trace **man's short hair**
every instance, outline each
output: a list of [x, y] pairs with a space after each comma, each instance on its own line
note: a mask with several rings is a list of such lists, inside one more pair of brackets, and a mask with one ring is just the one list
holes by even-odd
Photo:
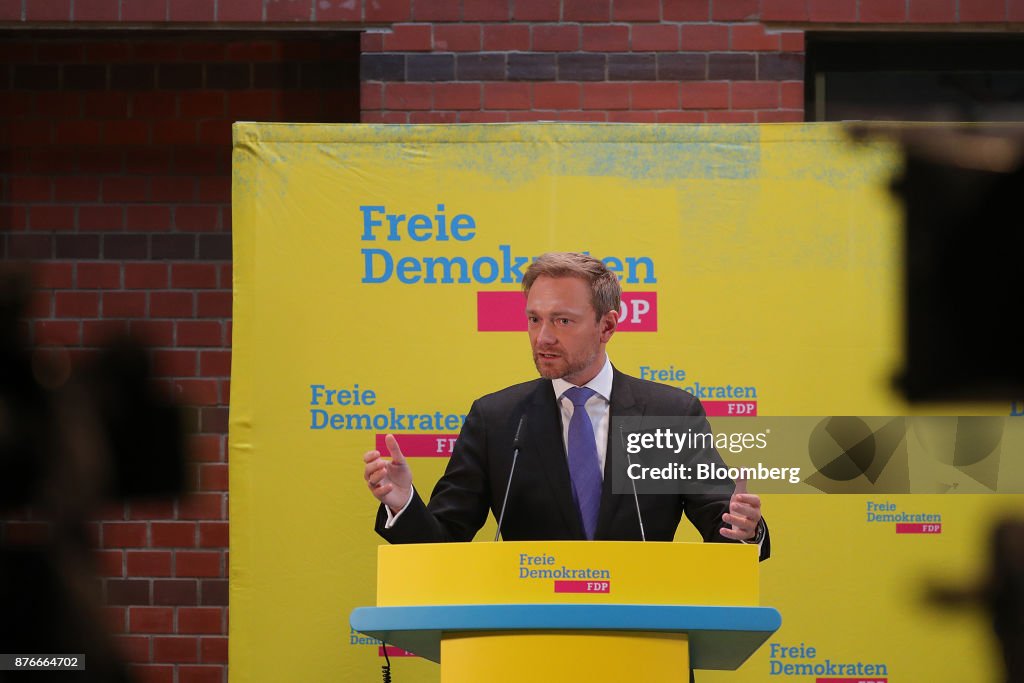
[[523, 278], [522, 285], [524, 293], [528, 294], [531, 287], [537, 278], [541, 276], [554, 277], [577, 277], [587, 282], [591, 289], [591, 302], [599, 320], [607, 311], [620, 311], [621, 287], [617, 276], [607, 268], [603, 262], [586, 254], [570, 252], [549, 252], [540, 256], [530, 264]]

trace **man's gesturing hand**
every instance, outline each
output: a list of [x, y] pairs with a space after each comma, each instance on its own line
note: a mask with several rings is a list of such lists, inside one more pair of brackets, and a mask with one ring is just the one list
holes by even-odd
[[384, 440], [390, 455], [390, 461], [383, 459], [379, 450], [368, 451], [364, 456], [365, 467], [364, 478], [374, 496], [391, 509], [392, 513], [397, 513], [406, 505], [412, 494], [412, 474], [394, 436], [388, 433]]
[[720, 528], [720, 532], [724, 537], [735, 540], [746, 541], [753, 539], [756, 534], [757, 527], [761, 519], [761, 503], [758, 495], [747, 493], [746, 482], [743, 478], [736, 481], [735, 491], [730, 500], [729, 512], [723, 515], [723, 521], [732, 526]]

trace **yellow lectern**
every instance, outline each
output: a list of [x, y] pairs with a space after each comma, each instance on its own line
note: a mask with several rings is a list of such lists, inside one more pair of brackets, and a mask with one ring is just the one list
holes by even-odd
[[570, 672], [574, 680], [617, 681], [647, 678], [651, 680], [686, 680], [689, 668], [736, 669], [781, 626], [778, 610], [758, 606], [758, 553], [755, 545], [611, 542], [502, 542], [381, 546], [378, 555], [377, 607], [354, 609], [350, 619], [352, 628], [441, 664], [441, 683], [563, 681]]

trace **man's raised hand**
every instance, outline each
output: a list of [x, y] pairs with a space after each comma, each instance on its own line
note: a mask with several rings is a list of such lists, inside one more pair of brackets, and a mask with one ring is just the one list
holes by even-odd
[[412, 474], [394, 436], [388, 433], [385, 437], [385, 443], [390, 456], [390, 460], [383, 458], [378, 450], [368, 451], [364, 456], [364, 477], [373, 495], [390, 509], [393, 514], [397, 513], [405, 507], [412, 494]]

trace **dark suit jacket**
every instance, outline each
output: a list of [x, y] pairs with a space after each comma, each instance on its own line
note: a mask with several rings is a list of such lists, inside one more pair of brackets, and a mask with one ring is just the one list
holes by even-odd
[[[428, 505], [417, 494], [392, 528], [385, 530], [386, 514], [382, 505], [376, 518], [376, 531], [390, 543], [470, 541], [484, 524], [489, 510], [498, 517], [510, 472], [515, 431], [522, 414], [528, 416], [501, 533], [504, 540], [585, 540], [580, 514], [573, 499], [560, 415], [550, 380], [539, 379], [510, 387], [475, 400], [455, 445], [446, 471], [435, 487]], [[671, 541], [684, 513], [707, 542], [731, 542], [718, 533], [729, 502], [729, 495], [645, 495], [638, 496], [647, 540]], [[689, 393], [673, 387], [634, 378], [614, 370], [610, 404], [610, 418], [629, 416], [705, 416], [699, 401]], [[602, 499], [595, 540], [641, 540], [634, 496], [612, 494], [612, 431], [610, 427]], [[769, 557], [770, 545], [767, 535], [762, 543], [761, 560]]]

